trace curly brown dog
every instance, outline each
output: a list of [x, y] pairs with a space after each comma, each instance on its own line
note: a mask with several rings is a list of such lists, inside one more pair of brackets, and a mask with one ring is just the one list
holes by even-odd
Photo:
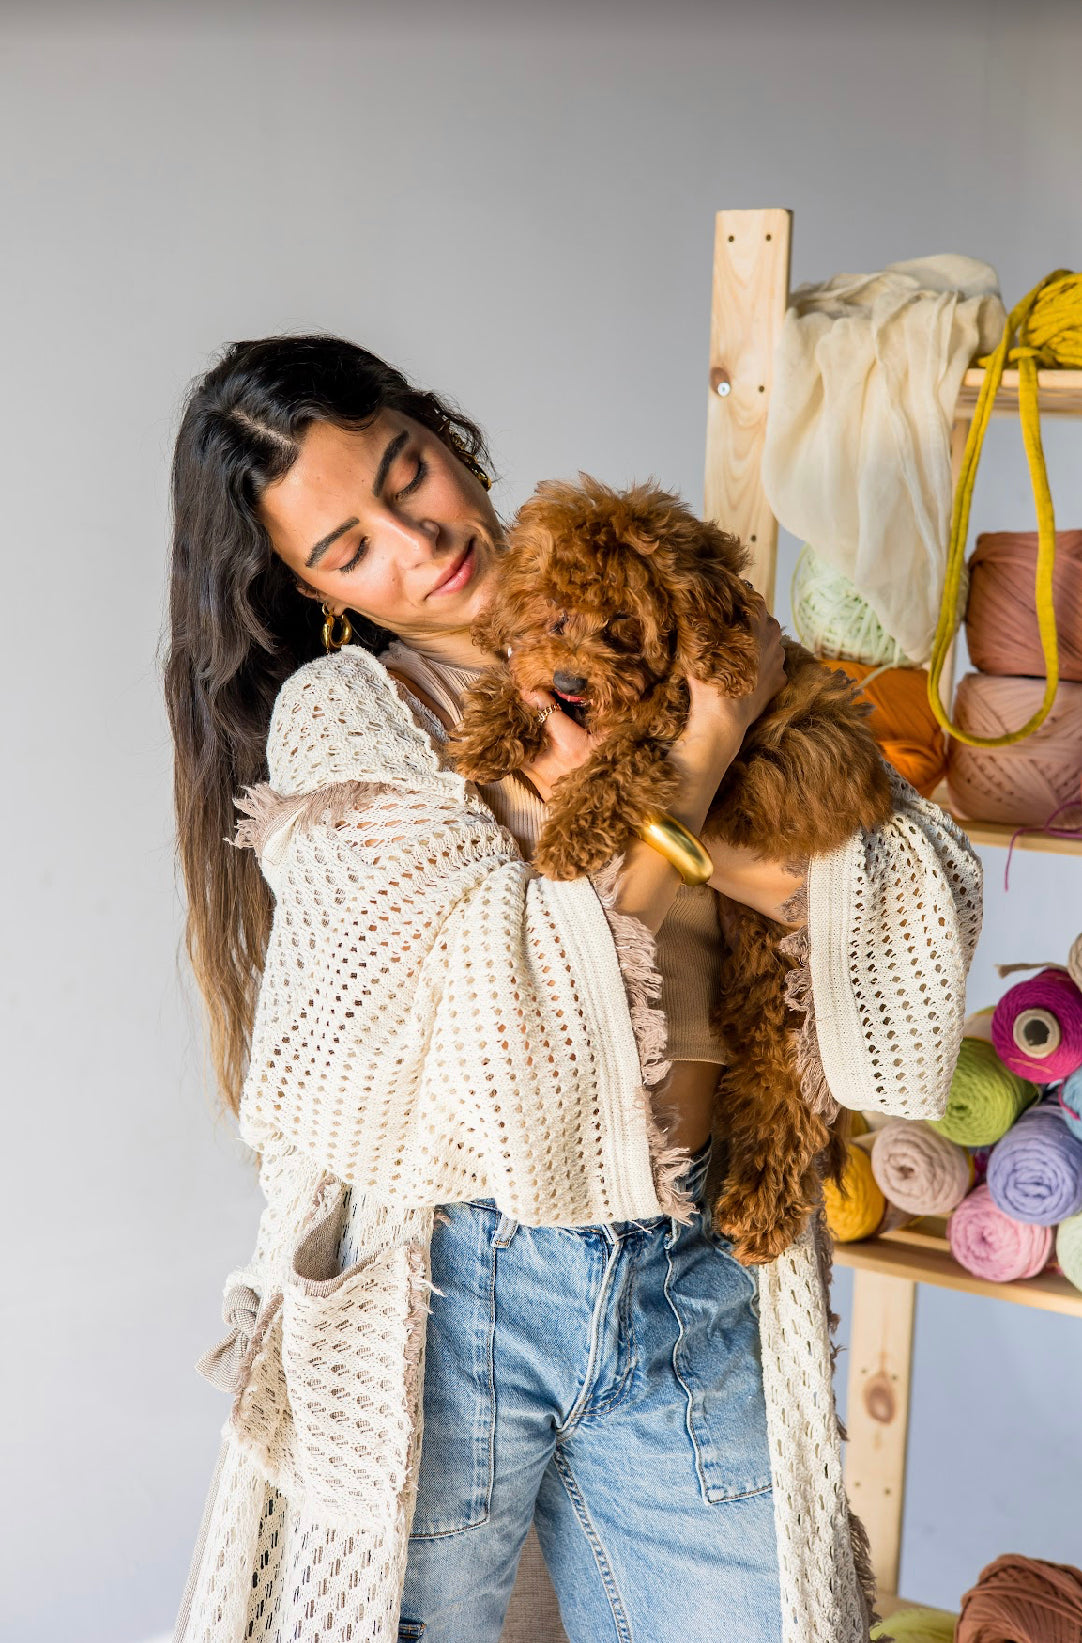
[[[736, 697], [753, 689], [758, 652], [750, 618], [757, 596], [740, 576], [749, 555], [738, 539], [697, 518], [677, 497], [646, 485], [619, 493], [582, 474], [580, 484], [544, 482], [521, 509], [509, 533], [496, 595], [472, 628], [476, 643], [505, 659], [472, 686], [450, 747], [457, 770], [477, 782], [491, 782], [518, 768], [539, 750], [544, 734], [522, 692], [542, 687], [599, 741], [587, 762], [557, 782], [533, 860], [545, 875], [564, 880], [591, 872], [625, 848], [645, 813], [674, 799], [679, 780], [665, 753], [684, 727], [689, 705], [686, 675], [717, 682]], [[845, 1138], [802, 1094], [786, 980], [795, 966], [791, 929], [723, 896], [720, 914], [728, 945], [726, 994], [711, 1009], [731, 1058], [718, 1083], [716, 1132], [724, 1138], [725, 1183], [713, 1187], [712, 1218], [744, 1263], [775, 1259], [798, 1234], [819, 1197], [821, 1175], [839, 1171]], [[889, 778], [850, 682], [791, 641], [785, 641], [787, 683], [748, 732], [713, 801], [703, 834], [797, 866], [842, 844], [858, 827], [875, 828], [891, 813]]]

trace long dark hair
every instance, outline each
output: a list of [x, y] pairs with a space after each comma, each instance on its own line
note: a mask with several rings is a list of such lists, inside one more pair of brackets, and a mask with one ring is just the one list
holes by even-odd
[[[173, 539], [165, 693], [175, 750], [174, 791], [179, 856], [187, 891], [187, 950], [207, 1008], [212, 1059], [226, 1105], [236, 1113], [247, 1059], [253, 1013], [270, 928], [272, 900], [252, 851], [233, 848], [236, 793], [266, 776], [265, 747], [273, 703], [285, 678], [321, 652], [319, 607], [298, 592], [296, 579], [275, 553], [256, 509], [264, 489], [291, 468], [307, 428], [318, 420], [344, 427], [364, 426], [386, 408], [402, 412], [430, 429], [471, 468], [488, 462], [481, 430], [444, 400], [409, 383], [399, 371], [365, 350], [336, 336], [276, 337], [233, 343], [187, 395], [172, 462]], [[378, 651], [393, 635], [361, 618], [353, 623], [356, 641]]]

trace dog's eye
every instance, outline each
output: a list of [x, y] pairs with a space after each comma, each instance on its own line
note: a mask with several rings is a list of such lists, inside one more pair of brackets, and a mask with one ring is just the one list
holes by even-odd
[[637, 619], [625, 613], [618, 613], [609, 620], [606, 630], [609, 638], [619, 645], [635, 646], [642, 642], [642, 625]]
[[567, 621], [566, 615], [562, 615], [550, 626], [550, 632], [554, 634], [559, 634], [563, 632]]

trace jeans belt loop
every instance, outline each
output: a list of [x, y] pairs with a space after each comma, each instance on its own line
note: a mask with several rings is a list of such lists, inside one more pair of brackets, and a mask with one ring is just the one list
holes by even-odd
[[493, 1240], [493, 1247], [508, 1247], [512, 1240], [519, 1225], [518, 1221], [507, 1213], [501, 1213], [501, 1218], [496, 1230]]

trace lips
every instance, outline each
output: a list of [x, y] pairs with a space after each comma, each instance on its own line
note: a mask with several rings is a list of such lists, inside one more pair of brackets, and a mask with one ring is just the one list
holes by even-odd
[[[463, 551], [456, 559], [448, 571], [430, 591], [430, 595], [442, 592], [449, 583], [455, 583], [455, 588], [447, 591], [454, 591], [467, 580], [469, 572], [472, 568], [472, 556], [476, 539], [471, 537]], [[467, 574], [458, 582], [458, 575], [469, 558], [470, 563], [467, 567]]]

